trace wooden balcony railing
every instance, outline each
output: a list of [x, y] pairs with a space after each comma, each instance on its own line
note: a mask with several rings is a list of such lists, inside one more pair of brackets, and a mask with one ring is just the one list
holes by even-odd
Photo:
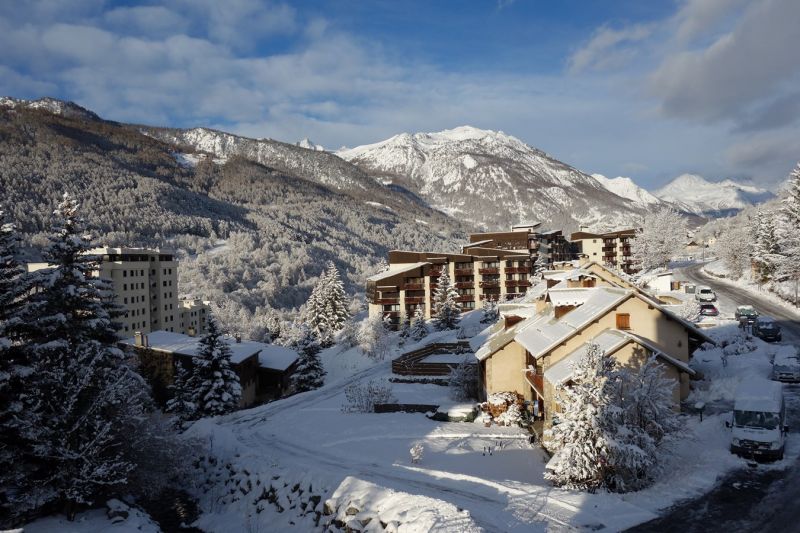
[[456, 276], [461, 275], [473, 275], [474, 271], [472, 268], [456, 268], [455, 270], [454, 268], [454, 273]]
[[495, 267], [491, 268], [480, 268], [479, 270], [479, 274], [498, 274], [499, 272], [499, 268]]
[[387, 305], [395, 304], [399, 303], [399, 298], [379, 298], [374, 300], [374, 304]]
[[455, 285], [456, 288], [462, 288], [460, 289], [469, 288], [474, 288], [475, 284], [473, 280], [469, 282], [456, 282]]
[[500, 286], [500, 282], [498, 281], [481, 281], [479, 285], [481, 289], [482, 288], [495, 288]]
[[422, 283], [407, 283], [402, 286], [403, 291], [404, 290], [424, 290], [424, 284]]
[[424, 303], [424, 297], [405, 297], [404, 301], [406, 305], [413, 304], [420, 304]]

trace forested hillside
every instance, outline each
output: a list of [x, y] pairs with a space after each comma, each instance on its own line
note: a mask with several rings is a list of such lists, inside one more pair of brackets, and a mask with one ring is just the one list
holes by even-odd
[[[136, 127], [93, 119], [91, 115], [64, 116], [42, 109], [0, 107], [0, 197], [21, 228], [26, 244], [40, 242], [57, 199], [66, 191], [76, 195], [99, 242], [120, 246], [158, 246], [176, 248], [181, 255], [181, 291], [206, 298], [240, 303], [252, 311], [257, 307], [287, 309], [302, 305], [327, 260], [333, 260], [342, 273], [349, 292], [360, 290], [362, 280], [391, 248], [452, 249], [465, 235], [460, 223], [428, 207], [417, 198], [383, 186], [370, 187], [369, 193], [336, 189], [287, 172], [285, 162], [253, 161], [232, 153], [227, 159], [211, 160], [192, 147], [175, 145], [144, 134]], [[320, 153], [296, 147], [295, 157]], [[192, 165], [181, 154], [189, 154]]]

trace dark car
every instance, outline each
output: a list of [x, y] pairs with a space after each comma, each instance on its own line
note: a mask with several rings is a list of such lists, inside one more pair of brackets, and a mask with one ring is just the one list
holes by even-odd
[[719, 312], [715, 305], [708, 303], [704, 303], [700, 305], [700, 315], [705, 316], [718, 316]]
[[780, 342], [782, 339], [782, 335], [780, 326], [773, 318], [766, 316], [762, 316], [757, 318], [752, 327], [752, 331], [753, 335], [760, 338], [765, 341], [772, 342]]
[[752, 306], [748, 305], [737, 306], [737, 308], [734, 315], [736, 320], [741, 323], [743, 322], [749, 325], [753, 324], [758, 317], [758, 313]]

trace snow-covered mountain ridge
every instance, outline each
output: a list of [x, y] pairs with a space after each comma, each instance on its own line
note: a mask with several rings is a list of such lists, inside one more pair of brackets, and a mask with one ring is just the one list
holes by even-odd
[[608, 178], [601, 174], [592, 174], [592, 177], [598, 181], [606, 188], [617, 195], [630, 200], [640, 206], [645, 207], [666, 204], [663, 200], [657, 197], [645, 189], [639, 186], [630, 177], [624, 177]]
[[65, 101], [49, 97], [45, 97], [34, 100], [27, 100], [4, 96], [0, 96], [0, 107], [4, 107], [13, 109], [17, 108], [36, 109], [47, 111], [54, 114], [72, 118], [76, 118], [90, 120], [101, 120], [100, 117], [93, 112], [78, 105], [73, 102]]
[[379, 181], [397, 184], [414, 192], [442, 211], [490, 229], [506, 228], [509, 224], [527, 220], [540, 220], [556, 228], [573, 229], [582, 224], [610, 228], [632, 224], [643, 212], [642, 207], [610, 191], [596, 179], [503, 132], [464, 126], [453, 129], [429, 133], [401, 133], [381, 142], [337, 151], [337, 155], [357, 165]]
[[674, 204], [684, 211], [706, 217], [723, 216], [731, 214], [745, 208], [774, 198], [774, 194], [768, 190], [759, 188], [751, 185], [741, 184], [728, 179], [718, 182], [710, 182], [699, 175], [691, 174], [682, 174], [663, 187], [653, 193], [661, 199]]

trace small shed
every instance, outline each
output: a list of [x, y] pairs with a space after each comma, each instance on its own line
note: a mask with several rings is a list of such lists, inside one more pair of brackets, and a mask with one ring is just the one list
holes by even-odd
[[288, 389], [291, 376], [296, 367], [299, 356], [297, 352], [285, 347], [274, 345], [264, 345], [258, 355], [258, 393], [259, 399], [274, 399], [279, 397]]

